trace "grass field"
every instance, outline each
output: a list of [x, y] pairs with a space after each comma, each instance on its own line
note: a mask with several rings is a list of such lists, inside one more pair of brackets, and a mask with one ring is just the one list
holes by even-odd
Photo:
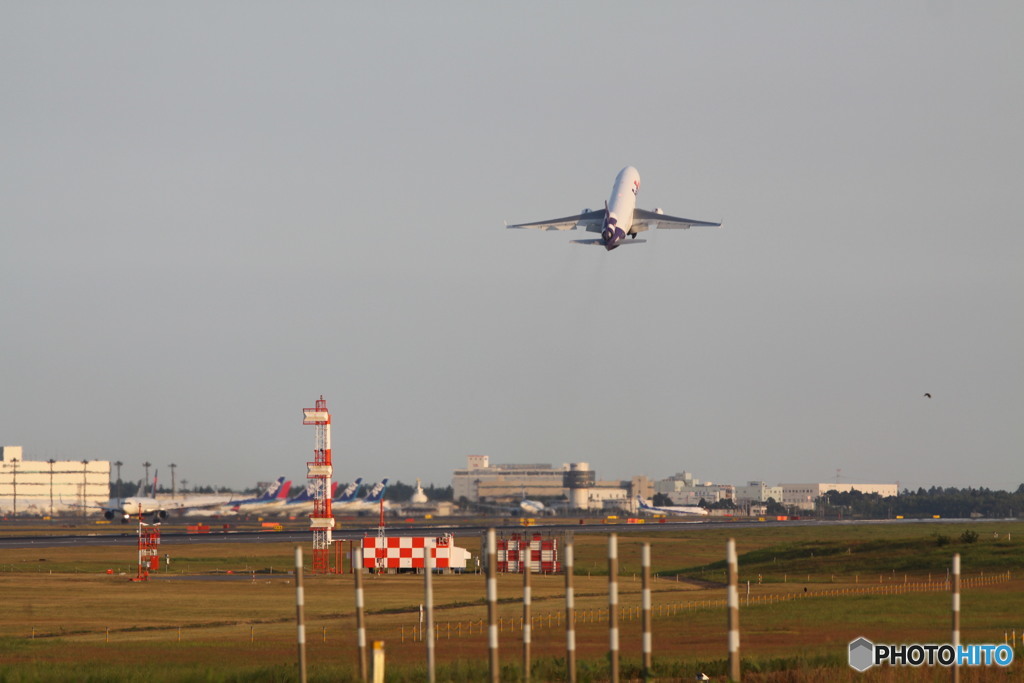
[[[724, 548], [727, 537], [736, 537], [740, 558], [743, 678], [755, 681], [900, 681], [949, 680], [945, 669], [883, 667], [858, 675], [846, 665], [847, 643], [860, 636], [887, 643], [945, 643], [950, 639], [950, 598], [943, 585], [952, 553], [961, 553], [964, 576], [973, 580], [962, 596], [962, 642], [1001, 643], [1011, 634], [1024, 635], [1024, 523], [1004, 523], [799, 527], [770, 524], [755, 529], [717, 528], [677, 532], [638, 532], [619, 537], [622, 678], [640, 677], [639, 543], [652, 543], [655, 667], [660, 680], [691, 680], [700, 671], [722, 680], [725, 670]], [[5, 550], [0, 559], [0, 681], [92, 680], [180, 681], [296, 680], [295, 587], [290, 573], [294, 546], [286, 543], [187, 545], [163, 544], [161, 552], [171, 555], [171, 566], [145, 583], [130, 583], [136, 552], [132, 547]], [[434, 576], [439, 680], [476, 681], [486, 676], [484, 580], [477, 574]], [[386, 641], [389, 681], [424, 680], [425, 644], [416, 640], [423, 589], [422, 575], [365, 577], [368, 639]], [[311, 680], [356, 680], [352, 575], [307, 576], [305, 582], [308, 654]], [[575, 535], [577, 635], [580, 680], [607, 680], [607, 535]], [[564, 674], [564, 576], [533, 576], [534, 680], [559, 680]], [[503, 681], [521, 679], [521, 576], [499, 577]], [[962, 680], [1022, 680], [1024, 653], [1019, 646], [1010, 670], [964, 669]], [[479, 549], [479, 536], [457, 539], [475, 555]], [[979, 533], [975, 543], [960, 540], [965, 530]]]

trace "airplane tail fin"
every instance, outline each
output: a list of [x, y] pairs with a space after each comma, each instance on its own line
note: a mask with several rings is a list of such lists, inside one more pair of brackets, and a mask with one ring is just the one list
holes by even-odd
[[346, 503], [354, 501], [358, 495], [362, 482], [362, 478], [357, 478], [343, 490], [341, 492], [335, 500], [339, 503]]
[[378, 503], [382, 500], [388, 484], [388, 479], [384, 478], [380, 483], [375, 485], [371, 491], [364, 500], [364, 502], [374, 504]]
[[315, 493], [315, 484], [309, 484], [295, 497], [288, 502], [293, 503], [303, 502], [312, 499]]
[[271, 500], [275, 498], [277, 493], [279, 492], [284, 483], [286, 477], [282, 476], [269, 485], [267, 489], [257, 498], [261, 500]]
[[280, 489], [278, 493], [274, 498], [278, 500], [287, 500], [287, 496], [292, 484], [292, 480], [289, 480], [284, 482]]

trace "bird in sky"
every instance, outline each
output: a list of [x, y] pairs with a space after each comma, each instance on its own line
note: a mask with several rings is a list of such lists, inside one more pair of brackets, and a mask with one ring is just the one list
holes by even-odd
[[931, 399], [932, 397], [931, 393], [925, 393], [923, 396], [927, 398]]

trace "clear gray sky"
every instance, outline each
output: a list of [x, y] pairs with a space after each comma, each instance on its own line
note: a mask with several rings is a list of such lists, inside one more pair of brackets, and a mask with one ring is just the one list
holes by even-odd
[[[1024, 49], [1021, 2], [395, 3], [129, 3], [5, 2], [0, 12], [0, 443], [24, 446], [26, 458], [122, 459], [125, 479], [141, 479], [145, 459], [192, 482], [242, 486], [283, 474], [302, 480], [315, 436], [300, 415], [323, 393], [333, 413], [336, 476], [447, 482], [469, 453], [487, 453], [494, 462], [591, 462], [601, 479], [691, 471], [697, 478], [724, 483], [814, 481], [857, 481], [1015, 489], [1024, 479]], [[616, 172], [635, 165], [643, 178], [639, 206], [726, 224], [724, 228], [649, 232], [649, 243], [611, 252], [568, 244], [579, 234], [503, 230], [503, 223], [545, 219], [603, 206]]]

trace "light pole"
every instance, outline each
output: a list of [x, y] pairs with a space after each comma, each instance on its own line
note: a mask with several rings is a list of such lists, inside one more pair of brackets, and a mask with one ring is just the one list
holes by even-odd
[[117, 493], [116, 497], [120, 505], [120, 501], [122, 497], [121, 469], [123, 462], [121, 461], [115, 461], [114, 465], [117, 469], [117, 479], [116, 481]]
[[12, 478], [13, 500], [13, 509], [12, 516], [16, 518], [17, 514], [17, 489], [16, 485], [17, 467], [18, 461], [13, 459], [11, 463], [12, 469]]
[[[150, 488], [149, 470], [151, 463], [147, 461], [143, 463], [145, 470], [145, 476], [143, 490], [144, 497]], [[153, 496], [156, 492], [150, 491], [149, 495]]]
[[50, 467], [49, 473], [50, 485], [50, 515], [51, 521], [54, 517], [53, 496], [53, 478], [54, 472], [53, 467], [56, 461], [52, 458], [47, 461]]
[[172, 463], [169, 466], [171, 470], [172, 482], [172, 500], [176, 498], [175, 472], [176, 464]]
[[82, 503], [83, 517], [86, 516], [86, 499], [87, 477], [87, 466], [89, 461], [87, 459], [83, 459], [81, 462], [83, 465], [83, 482], [81, 494]]

